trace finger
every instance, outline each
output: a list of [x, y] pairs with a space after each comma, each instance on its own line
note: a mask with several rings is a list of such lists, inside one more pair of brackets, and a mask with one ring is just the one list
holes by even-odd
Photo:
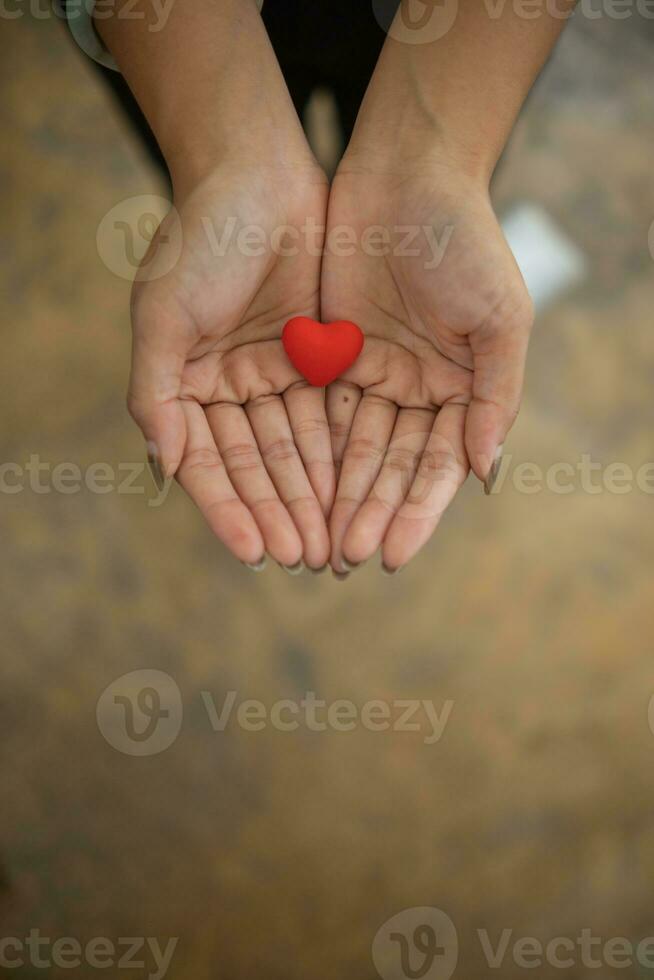
[[344, 453], [357, 409], [362, 397], [362, 390], [356, 385], [337, 380], [326, 388], [326, 410], [330, 433], [336, 480], [339, 477]]
[[327, 419], [324, 390], [312, 387], [303, 382], [292, 385], [284, 394], [283, 397], [294, 440], [311, 485], [325, 515], [329, 514], [334, 498], [336, 482], [329, 427]]
[[209, 426], [234, 488], [243, 502], [249, 509], [263, 537], [266, 551], [279, 563], [289, 567], [297, 565], [302, 559], [302, 541], [289, 512], [281, 501], [265, 467], [249, 421], [242, 406], [226, 404], [208, 406], [206, 410]]
[[348, 570], [342, 560], [342, 543], [349, 524], [370, 491], [380, 470], [394, 426], [397, 414], [397, 407], [394, 403], [376, 396], [364, 395], [358, 406], [343, 455], [343, 461], [330, 521], [330, 533], [332, 544], [331, 560], [332, 568], [338, 573]]
[[466, 449], [473, 470], [489, 492], [496, 477], [503, 443], [518, 414], [521, 396], [529, 335], [533, 314], [528, 296], [524, 295], [529, 306], [509, 324], [498, 327], [487, 327], [470, 335], [470, 343], [473, 356], [473, 374], [472, 400], [469, 407], [465, 430]]
[[186, 420], [179, 397], [182, 374], [191, 342], [186, 332], [174, 319], [155, 310], [146, 310], [143, 303], [134, 305], [134, 320], [131, 373], [127, 400], [129, 412], [141, 430], [148, 444], [148, 451], [157, 461], [163, 475], [169, 477], [174, 475], [181, 461], [187, 439]]
[[282, 503], [289, 513], [302, 540], [304, 561], [311, 568], [321, 568], [327, 563], [329, 556], [329, 537], [323, 511], [311, 485], [295, 442], [284, 402], [280, 396], [270, 396], [254, 400], [244, 407], [264, 465]]
[[457, 404], [444, 405], [438, 412], [433, 428], [421, 457], [417, 472], [409, 493], [388, 528], [382, 547], [382, 559], [384, 567], [392, 573], [410, 561], [430, 537], [438, 524], [443, 513], [466, 478], [469, 466], [464, 447], [465, 406]]
[[263, 394], [280, 394], [294, 384], [303, 381], [302, 377], [289, 360], [280, 340], [264, 340], [240, 345], [226, 352], [212, 350], [187, 364], [184, 371], [181, 390], [182, 397], [195, 399], [202, 404], [229, 402], [242, 405]]
[[184, 402], [182, 410], [185, 416], [185, 425], [188, 435], [184, 456], [177, 472], [179, 482], [196, 504], [214, 533], [233, 554], [243, 562], [256, 565], [264, 558], [265, 550], [263, 538], [251, 513], [238, 496], [230, 480], [201, 406], [193, 402]]
[[412, 488], [423, 452], [426, 446], [436, 418], [435, 410], [400, 409], [380, 471], [368, 496], [352, 520], [346, 532], [342, 545], [343, 555], [348, 563], [355, 564], [368, 560], [378, 549], [394, 516], [402, 505]]
[[420, 390], [429, 404], [441, 406], [455, 397], [463, 403], [469, 401], [471, 381], [471, 371], [442, 354], [433, 344], [423, 339], [414, 338], [410, 348], [406, 346], [408, 341], [402, 344], [366, 337], [363, 353], [339, 380], [340, 384], [360, 385], [365, 388], [366, 394], [373, 394], [403, 405], [413, 404], [416, 390]]

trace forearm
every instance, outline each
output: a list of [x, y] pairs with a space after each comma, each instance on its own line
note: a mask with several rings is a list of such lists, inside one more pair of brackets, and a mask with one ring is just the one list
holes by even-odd
[[[409, 43], [399, 39], [408, 31], [402, 18], [408, 16], [406, 7], [398, 11], [369, 86], [353, 136], [352, 150], [373, 151], [383, 160], [387, 152], [407, 158], [423, 159], [431, 153], [451, 160], [460, 169], [488, 181], [529, 90], [575, 6], [576, 0], [558, 0], [559, 16], [548, 13], [549, 5], [542, 5], [536, 18], [526, 18], [515, 4], [491, 5], [480, 0], [460, 0], [456, 20], [444, 37], [428, 43]], [[433, 18], [444, 15], [433, 11]]]
[[130, 16], [121, 17], [122, 0], [118, 0], [110, 15], [97, 7], [95, 17], [96, 29], [115, 58], [155, 134], [170, 169], [176, 193], [182, 194], [226, 158], [283, 167], [311, 157], [282, 75], [254, 0], [174, 0], [166, 23], [157, 30], [153, 29], [150, 3], [140, 0], [136, 8], [130, 5]]

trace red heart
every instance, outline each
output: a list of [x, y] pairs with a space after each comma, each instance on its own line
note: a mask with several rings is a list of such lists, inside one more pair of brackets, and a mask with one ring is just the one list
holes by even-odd
[[359, 355], [363, 346], [364, 338], [360, 328], [353, 322], [342, 320], [324, 324], [307, 317], [299, 316], [289, 320], [283, 329], [282, 340], [286, 352], [292, 364], [312, 386], [324, 387], [341, 375], [352, 365]]

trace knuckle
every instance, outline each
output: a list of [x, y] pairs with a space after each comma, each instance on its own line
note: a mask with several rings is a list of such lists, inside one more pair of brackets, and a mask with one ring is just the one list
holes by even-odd
[[412, 433], [419, 433], [431, 431], [434, 419], [434, 412], [430, 409], [425, 409], [409, 407], [402, 409], [402, 415], [404, 420], [414, 422], [416, 426], [412, 426]]
[[416, 468], [417, 462], [415, 453], [408, 448], [394, 447], [387, 454], [384, 460], [384, 467], [391, 470], [405, 472]]
[[299, 516], [314, 519], [322, 514], [320, 506], [315, 496], [302, 494], [294, 497], [284, 498], [284, 503], [291, 511], [300, 512]]
[[348, 435], [350, 430], [350, 426], [344, 422], [334, 421], [330, 421], [328, 424], [329, 430], [332, 438], [341, 440], [346, 438]]
[[187, 472], [199, 469], [214, 469], [218, 468], [222, 469], [224, 465], [220, 455], [216, 449], [203, 448], [191, 451], [186, 455], [180, 468]]
[[421, 477], [433, 481], [440, 479], [457, 478], [461, 468], [460, 463], [453, 449], [431, 449], [424, 452], [419, 464], [418, 472]]
[[366, 437], [358, 437], [349, 441], [344, 454], [344, 461], [360, 460], [368, 462], [377, 462], [381, 457], [383, 453], [383, 449], [375, 442], [371, 439]]
[[274, 441], [265, 447], [262, 452], [263, 457], [266, 462], [273, 464], [294, 461], [298, 456], [297, 448], [292, 440], [288, 438], [283, 438]]
[[320, 435], [329, 432], [329, 427], [326, 419], [320, 418], [307, 418], [298, 421], [293, 425], [294, 430], [297, 435]]
[[[265, 408], [271, 404], [279, 401], [279, 395], [272, 393], [266, 393], [268, 394], [263, 394], [251, 399], [248, 406], [251, 409]], [[237, 379], [240, 373], [235, 370], [234, 375]]]
[[261, 466], [261, 458], [256, 447], [248, 443], [235, 444], [223, 450], [222, 454], [226, 466], [232, 472], [257, 469]]

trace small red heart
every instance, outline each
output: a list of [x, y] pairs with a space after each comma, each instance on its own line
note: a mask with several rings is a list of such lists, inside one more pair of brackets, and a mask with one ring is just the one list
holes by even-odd
[[292, 364], [311, 385], [318, 387], [326, 386], [346, 371], [354, 362], [360, 354], [364, 341], [364, 337], [359, 327], [351, 321], [340, 320], [325, 324], [307, 317], [299, 316], [289, 320], [283, 329], [282, 340], [286, 352]]

